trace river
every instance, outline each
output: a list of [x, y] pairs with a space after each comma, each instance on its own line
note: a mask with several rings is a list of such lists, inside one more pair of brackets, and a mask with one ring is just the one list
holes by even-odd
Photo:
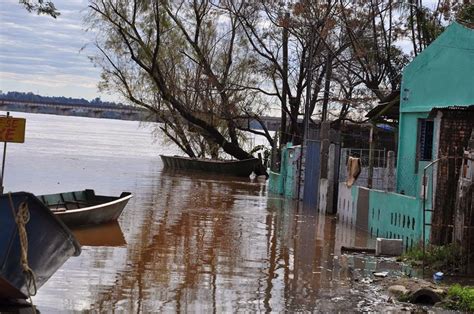
[[26, 191], [43, 194], [92, 188], [99, 194], [119, 195], [124, 190], [135, 194], [116, 224], [88, 230], [77, 230], [76, 234], [83, 245], [81, 255], [69, 259], [39, 291], [33, 300], [38, 309], [45, 313], [81, 311], [158, 312], [317, 311], [371, 310], [384, 305], [385, 299], [372, 287], [354, 286], [354, 274], [377, 269], [377, 262], [339, 254], [341, 245], [371, 246], [374, 242], [366, 234], [310, 209], [304, 209], [294, 202], [267, 193], [265, 182], [226, 178], [210, 175], [165, 171], [158, 154], [175, 154], [179, 151], [159, 137], [150, 136], [153, 126], [127, 121], [33, 114], [13, 113], [15, 117], [27, 117], [26, 140], [24, 144], [8, 144], [5, 178], [5, 191]]

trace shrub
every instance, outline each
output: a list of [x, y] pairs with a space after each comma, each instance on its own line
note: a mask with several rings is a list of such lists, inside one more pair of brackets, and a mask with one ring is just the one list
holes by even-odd
[[454, 284], [456, 285], [451, 286], [448, 291], [448, 295], [449, 301], [445, 303], [445, 307], [449, 309], [463, 311], [474, 312], [474, 287], [469, 287], [467, 286], [463, 287], [458, 284]]

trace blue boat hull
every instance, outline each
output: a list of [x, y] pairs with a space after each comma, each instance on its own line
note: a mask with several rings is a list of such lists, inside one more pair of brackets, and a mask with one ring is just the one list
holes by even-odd
[[[80, 255], [80, 245], [66, 226], [54, 216], [48, 208], [32, 194], [24, 192], [10, 193], [16, 212], [22, 202], [27, 202], [30, 218], [25, 226], [28, 240], [28, 262], [35, 275], [36, 283], [38, 290], [69, 257]], [[14, 219], [8, 193], [0, 196], [0, 299], [11, 299], [26, 298], [28, 293], [21, 263], [21, 247], [17, 225]]]

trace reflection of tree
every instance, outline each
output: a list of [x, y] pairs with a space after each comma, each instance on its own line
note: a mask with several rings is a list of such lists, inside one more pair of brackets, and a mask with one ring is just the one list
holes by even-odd
[[[152, 194], [158, 196], [146, 210], [141, 213], [144, 219], [139, 232], [129, 243], [127, 251], [127, 268], [116, 275], [116, 284], [98, 294], [93, 309], [106, 310], [112, 305], [116, 309], [117, 301], [126, 297], [129, 311], [156, 311], [159, 306], [161, 310], [173, 303], [177, 311], [186, 311], [188, 305], [202, 297], [199, 285], [203, 282], [209, 282], [213, 308], [216, 312], [216, 278], [220, 273], [233, 274], [241, 256], [239, 244], [236, 236], [239, 232], [239, 227], [233, 219], [232, 209], [236, 194], [243, 191], [248, 192], [248, 183], [215, 181], [212, 177], [188, 178], [177, 175], [162, 175], [158, 187]], [[165, 301], [160, 305], [154, 304], [154, 300]]]
[[229, 304], [234, 311], [316, 311], [330, 293], [338, 293], [340, 288], [348, 285], [348, 271], [339, 269], [333, 258], [333, 254], [338, 252], [340, 245], [346, 245], [355, 239], [361, 246], [366, 237], [356, 237], [357, 233], [354, 229], [342, 227], [332, 218], [299, 208], [294, 201], [272, 198], [262, 198], [262, 185], [207, 176], [186, 177], [178, 172], [163, 173], [156, 186], [147, 195], [151, 200], [142, 199], [143, 208], [137, 207], [135, 215], [140, 217], [134, 227], [138, 231], [132, 236], [127, 237], [129, 245], [127, 249], [126, 267], [117, 271], [114, 285], [100, 288], [92, 308], [98, 310], [122, 309], [124, 303], [128, 312], [180, 311], [219, 312], [229, 310]]

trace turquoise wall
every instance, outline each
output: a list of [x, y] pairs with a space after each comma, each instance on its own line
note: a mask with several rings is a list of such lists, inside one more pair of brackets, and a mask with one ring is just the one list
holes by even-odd
[[423, 169], [419, 164], [418, 169], [418, 173], [416, 173], [417, 136], [418, 119], [423, 118], [427, 118], [428, 112], [422, 113], [411, 112], [413, 113], [401, 113], [400, 118], [399, 137], [397, 163], [397, 192], [400, 193], [411, 196], [416, 196], [419, 190], [418, 180], [418, 175]]
[[[405, 247], [408, 248], [419, 243], [422, 239], [423, 227], [422, 204], [421, 199], [399, 194], [386, 192], [375, 190], [370, 190], [369, 199], [369, 232], [375, 236], [394, 239], [402, 239]], [[429, 236], [429, 231], [427, 228], [426, 232]]]
[[439, 37], [422, 52], [404, 69], [401, 90], [400, 112], [428, 112], [434, 107], [452, 106], [456, 105], [461, 106], [474, 104], [474, 85], [473, 81], [474, 65], [474, 30], [468, 28], [455, 22], [450, 25]]
[[[350, 200], [347, 199], [347, 195], [340, 199], [338, 206], [339, 212], [343, 221], [369, 232], [372, 236], [393, 239], [402, 239], [405, 249], [409, 248], [420, 243], [423, 237], [423, 202], [421, 198], [377, 190], [368, 189], [368, 208], [357, 206], [360, 202], [359, 198], [366, 193], [361, 193], [362, 189], [367, 190], [366, 188], [353, 186], [350, 191]], [[425, 241], [430, 238], [430, 226], [425, 227]], [[427, 224], [431, 221], [431, 217], [428, 211], [425, 216]], [[362, 210], [367, 212], [367, 215], [361, 215], [357, 214]], [[430, 204], [427, 204], [426, 209], [430, 209]]]
[[284, 195], [289, 198], [293, 198], [295, 196], [293, 195], [295, 180], [294, 175], [295, 171], [294, 166], [291, 162], [289, 156], [289, 150], [292, 146], [292, 143], [287, 143], [287, 145], [283, 148], [281, 158], [280, 169], [280, 173], [270, 172], [269, 177], [269, 182], [268, 184], [270, 192], [282, 195]]
[[[435, 107], [458, 106], [466, 106], [474, 104], [474, 84], [473, 80], [474, 66], [474, 30], [465, 27], [457, 23], [453, 23], [431, 44], [421, 53], [404, 69], [401, 90], [400, 111], [399, 140], [397, 162], [397, 192], [412, 196], [418, 196], [420, 187], [420, 174], [424, 168], [420, 164], [418, 168], [418, 173], [416, 173], [416, 163], [418, 122], [418, 118], [427, 118], [430, 111]], [[434, 141], [433, 150], [433, 156], [435, 156], [436, 141]]]
[[283, 194], [283, 182], [281, 178], [280, 173], [278, 173], [270, 171], [269, 174], [268, 188], [270, 192], [277, 194]]

